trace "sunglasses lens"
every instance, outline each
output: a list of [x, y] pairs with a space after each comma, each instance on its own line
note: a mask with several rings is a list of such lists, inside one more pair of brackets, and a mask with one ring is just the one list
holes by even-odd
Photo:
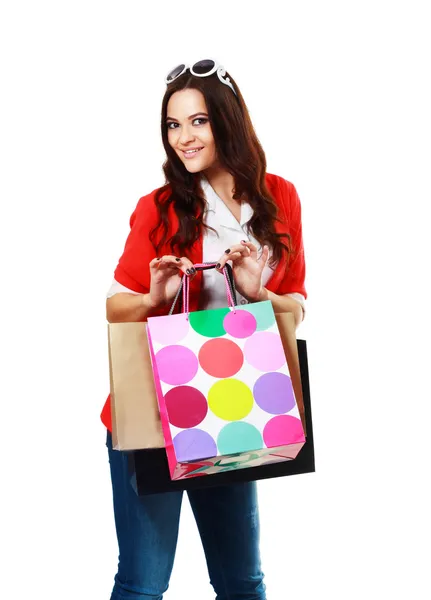
[[167, 79], [168, 81], [172, 81], [173, 80], [184, 70], [185, 66], [184, 64], [180, 64], [168, 74]]
[[203, 75], [209, 72], [214, 68], [215, 64], [216, 63], [212, 60], [207, 59], [198, 62], [193, 65], [193, 71], [199, 75]]

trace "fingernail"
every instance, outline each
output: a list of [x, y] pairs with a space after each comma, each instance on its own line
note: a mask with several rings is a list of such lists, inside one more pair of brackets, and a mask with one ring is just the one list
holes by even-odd
[[221, 265], [221, 263], [217, 263], [216, 266], [217, 269], [220, 269]]
[[181, 259], [179, 258], [174, 259], [178, 262], [180, 262]]
[[196, 269], [193, 267], [192, 266], [191, 273], [194, 274], [196, 273]]
[[190, 275], [191, 273], [190, 269], [188, 269], [187, 268], [186, 273]]
[[226, 252], [224, 253], [229, 254], [230, 252], [230, 248], [224, 251]]
[[242, 243], [246, 243], [246, 240], [241, 240]]
[[160, 261], [161, 259], [162, 258], [157, 258], [157, 261]]

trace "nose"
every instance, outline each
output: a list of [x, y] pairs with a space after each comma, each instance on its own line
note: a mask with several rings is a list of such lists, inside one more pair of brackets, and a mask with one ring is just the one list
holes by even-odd
[[184, 124], [181, 128], [180, 134], [179, 137], [179, 142], [181, 145], [185, 145], [189, 142], [193, 140], [195, 136], [194, 135], [190, 125], [186, 124]]

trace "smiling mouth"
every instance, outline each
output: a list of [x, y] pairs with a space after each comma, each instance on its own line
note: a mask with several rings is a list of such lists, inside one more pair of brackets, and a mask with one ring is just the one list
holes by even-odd
[[197, 156], [203, 148], [202, 146], [201, 148], [195, 149], [188, 151], [182, 151], [184, 157], [188, 159]]

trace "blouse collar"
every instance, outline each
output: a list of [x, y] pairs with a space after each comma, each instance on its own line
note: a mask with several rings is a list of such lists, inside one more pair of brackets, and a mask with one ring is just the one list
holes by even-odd
[[210, 184], [206, 176], [202, 174], [201, 184], [207, 203], [207, 211], [217, 216], [217, 220], [221, 226], [242, 230], [242, 227], [250, 220], [253, 215], [253, 211], [252, 208], [248, 202], [241, 202], [241, 211], [240, 224], [236, 219], [232, 213]]

